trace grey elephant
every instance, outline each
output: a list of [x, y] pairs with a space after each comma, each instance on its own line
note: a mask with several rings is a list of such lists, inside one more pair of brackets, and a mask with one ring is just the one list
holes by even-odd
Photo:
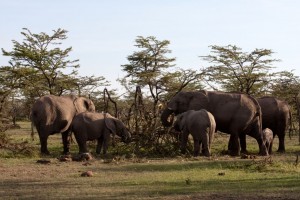
[[[257, 99], [258, 102], [261, 108], [262, 114], [262, 129], [269, 128], [273, 131], [273, 138], [277, 135], [279, 139], [279, 143], [278, 152], [285, 152], [285, 134], [288, 127], [292, 128], [292, 117], [290, 109], [288, 103], [286, 102], [270, 96], [265, 96], [267, 97], [262, 97]], [[246, 149], [246, 141], [245, 143], [246, 138], [242, 136], [240, 139], [241, 141], [241, 149], [245, 151]]]
[[204, 109], [196, 111], [192, 110], [187, 111], [176, 116], [176, 120], [174, 124], [174, 129], [178, 131], [182, 132], [181, 136], [181, 149], [182, 153], [185, 153], [189, 134], [191, 134], [193, 138], [194, 144], [194, 155], [195, 157], [199, 156], [201, 143], [202, 145], [202, 153], [209, 158], [210, 154], [210, 149], [211, 145], [214, 135], [216, 127], [216, 123], [214, 118], [212, 114]]
[[264, 128], [266, 129], [263, 129], [263, 141], [266, 146], [267, 149], [270, 155], [272, 153], [273, 139], [273, 133], [271, 129], [268, 128]]
[[57, 133], [62, 133], [63, 151], [65, 154], [69, 153], [69, 142], [68, 138], [69, 134], [69, 128], [71, 124], [73, 117], [78, 113], [87, 111], [94, 112], [95, 108], [94, 103], [89, 99], [82, 97], [78, 97], [74, 95], [63, 96], [45, 95], [47, 96], [40, 97], [34, 104], [31, 111], [31, 119], [37, 130], [39, 137], [41, 145], [41, 154], [49, 154], [47, 146], [47, 140], [50, 135]]
[[103, 154], [107, 153], [108, 144], [111, 134], [120, 136], [123, 142], [128, 143], [131, 139], [131, 135], [123, 123], [118, 119], [113, 117], [107, 113], [100, 113], [84, 112], [75, 116], [73, 120], [71, 125], [71, 129], [74, 134], [79, 147], [79, 153], [88, 153], [86, 141], [97, 140], [96, 154], [100, 154], [103, 145]]
[[[279, 139], [279, 143], [278, 152], [285, 152], [285, 134], [288, 127], [290, 127], [290, 132], [291, 130], [292, 124], [292, 117], [290, 109], [288, 103], [286, 102], [270, 96], [266, 96], [266, 97], [257, 98], [257, 100], [261, 108], [262, 114], [262, 129], [269, 128], [273, 131], [273, 138], [277, 135]], [[241, 150], [244, 152], [247, 152], [246, 147], [246, 139], [245, 135], [240, 135]], [[233, 144], [228, 145], [233, 147]]]
[[289, 126], [291, 130], [292, 124], [292, 117], [291, 113], [290, 108], [287, 102], [278, 99], [274, 97], [263, 97], [257, 99], [262, 111], [262, 128], [270, 128], [273, 132], [273, 137], [278, 136], [279, 140], [278, 152], [285, 152], [285, 133]]
[[256, 99], [246, 94], [229, 93], [214, 91], [206, 91], [193, 92], [180, 92], [177, 94], [168, 102], [167, 107], [162, 113], [161, 118], [162, 124], [165, 126], [171, 126], [173, 122], [168, 120], [173, 113], [176, 115], [184, 112], [188, 110], [196, 110], [205, 109], [211, 113], [214, 117], [216, 122], [216, 129], [225, 133], [230, 134], [229, 151], [230, 154], [235, 156], [240, 154], [240, 149], [239, 136], [247, 134], [256, 139], [259, 147], [259, 155], [268, 155], [268, 153], [262, 137], [262, 115], [260, 107]]

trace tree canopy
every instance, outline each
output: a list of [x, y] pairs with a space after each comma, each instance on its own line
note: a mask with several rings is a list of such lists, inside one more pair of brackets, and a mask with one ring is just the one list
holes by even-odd
[[273, 55], [273, 51], [269, 49], [256, 49], [249, 53], [241, 51], [243, 50], [235, 45], [221, 46], [213, 45], [215, 46], [211, 46], [211, 54], [204, 56], [200, 56], [206, 61], [213, 64], [213, 65], [205, 69], [206, 76], [206, 80], [212, 85], [215, 83], [220, 86], [222, 90], [229, 91], [236, 91], [245, 93], [250, 94], [259, 94], [265, 92], [266, 88], [265, 87], [268, 83], [272, 74], [270, 71], [273, 67], [273, 62], [280, 60], [269, 58]]

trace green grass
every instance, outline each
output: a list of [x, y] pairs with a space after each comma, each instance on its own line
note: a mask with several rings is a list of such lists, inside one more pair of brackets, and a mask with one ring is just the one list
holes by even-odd
[[[213, 156], [209, 158], [202, 157], [194, 158], [187, 156], [179, 156], [175, 158], [136, 158], [126, 159], [121, 156], [117, 156], [113, 159], [105, 159], [101, 156], [87, 162], [61, 162], [56, 158], [62, 150], [61, 139], [60, 135], [49, 136], [49, 151], [55, 154], [47, 157], [19, 158], [0, 158], [0, 198], [5, 199], [50, 199], [169, 199], [287, 199], [299, 199], [300, 189], [300, 164], [296, 164], [296, 154], [300, 152], [297, 136], [286, 140], [286, 154], [274, 153], [271, 158], [258, 156], [254, 159], [243, 159], [222, 154], [223, 150], [227, 148], [228, 135], [217, 135], [213, 144], [212, 152]], [[28, 123], [22, 123], [20, 130], [11, 130], [7, 133], [14, 141], [22, 141], [30, 138], [30, 132], [28, 128]], [[258, 150], [256, 142], [247, 137], [248, 150], [255, 154]], [[89, 170], [94, 173], [94, 177], [80, 177], [81, 173]], [[47, 165], [35, 163], [39, 159], [47, 159], [52, 162]], [[36, 140], [31, 143], [38, 152], [39, 142], [36, 134]], [[73, 144], [71, 148], [72, 153], [78, 153], [77, 145]], [[275, 139], [274, 150], [275, 152], [278, 143]]]

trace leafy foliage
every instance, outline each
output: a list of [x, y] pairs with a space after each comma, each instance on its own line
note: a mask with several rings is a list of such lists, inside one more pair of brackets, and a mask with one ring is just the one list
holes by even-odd
[[[61, 49], [57, 46], [61, 45], [61, 40], [67, 39], [66, 30], [60, 29], [54, 30], [52, 35], [49, 35], [43, 32], [39, 34], [32, 33], [28, 28], [24, 28], [22, 34], [25, 38], [23, 42], [21, 43], [17, 41], [13, 40], [13, 44], [14, 46], [12, 51], [6, 51], [2, 48], [3, 56], [11, 56], [11, 71], [18, 79], [20, 86], [26, 86], [28, 90], [34, 91], [39, 96], [44, 95], [46, 90], [50, 94], [61, 95], [66, 89], [70, 89], [74, 83], [74, 80], [70, 76], [78, 74], [74, 69], [79, 67], [78, 60], [67, 60], [68, 56], [72, 49], [71, 47], [65, 49]], [[72, 72], [69, 74], [65, 74], [62, 70], [67, 68], [73, 68]]]
[[207, 56], [201, 56], [204, 60], [214, 64], [216, 64], [205, 69], [208, 81], [219, 84], [223, 90], [230, 91], [236, 91], [245, 93], [250, 94], [259, 94], [265, 92], [266, 88], [265, 87], [269, 81], [272, 75], [268, 72], [273, 68], [272, 63], [279, 60], [267, 58], [264, 57], [269, 57], [274, 53], [268, 49], [256, 49], [250, 53], [243, 52], [241, 48], [233, 45], [224, 46], [211, 46], [211, 54]]

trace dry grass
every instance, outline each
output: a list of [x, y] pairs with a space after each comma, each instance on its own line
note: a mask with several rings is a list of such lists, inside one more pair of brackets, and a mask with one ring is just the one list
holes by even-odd
[[[287, 154], [274, 154], [271, 159], [258, 156], [254, 159], [242, 159], [238, 157], [231, 157], [220, 154], [227, 145], [227, 135], [217, 136], [214, 142], [213, 155], [210, 159], [202, 157], [196, 158], [182, 157], [161, 159], [149, 158], [137, 158], [125, 159], [121, 157], [114, 157], [114, 159], [104, 159], [99, 156], [88, 162], [61, 162], [56, 158], [62, 148], [61, 139], [59, 135], [49, 137], [50, 151], [56, 153], [52, 156], [48, 157], [22, 158], [0, 158], [0, 199], [127, 199], [245, 199], [299, 199], [300, 189], [300, 167], [296, 163], [296, 153], [300, 153], [300, 147], [297, 142], [296, 136], [291, 140], [287, 139]], [[15, 140], [21, 142], [30, 138], [30, 132], [27, 123], [23, 123], [20, 130], [11, 130], [8, 134]], [[257, 146], [253, 140], [247, 138], [248, 149], [253, 153], [257, 152]], [[93, 177], [82, 177], [81, 172], [92, 171]], [[49, 160], [50, 164], [40, 164], [36, 162], [41, 159]], [[33, 145], [38, 151], [39, 147], [38, 141], [33, 141]], [[76, 143], [72, 148], [73, 153], [77, 152]], [[274, 150], [278, 147], [274, 144]]]

